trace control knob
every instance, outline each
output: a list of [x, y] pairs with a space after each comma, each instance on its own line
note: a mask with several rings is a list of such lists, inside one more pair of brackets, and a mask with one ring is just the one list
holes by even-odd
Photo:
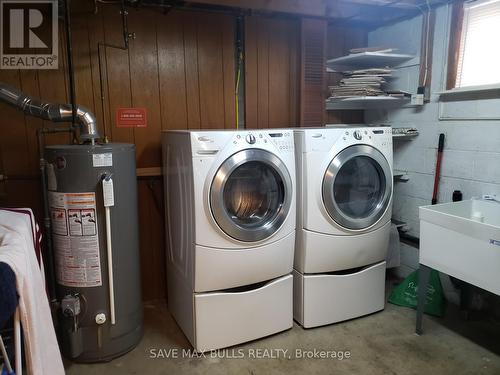
[[246, 142], [249, 144], [254, 144], [256, 141], [256, 139], [254, 135], [252, 134], [248, 134], [246, 137]]

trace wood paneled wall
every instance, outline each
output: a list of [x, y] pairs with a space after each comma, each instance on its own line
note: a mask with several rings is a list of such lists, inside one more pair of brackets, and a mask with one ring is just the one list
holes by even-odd
[[[203, 13], [174, 10], [166, 14], [152, 9], [129, 9], [129, 30], [137, 35], [127, 51], [103, 46], [99, 57], [98, 43], [122, 45], [122, 32], [120, 10], [116, 5], [100, 5], [96, 15], [88, 6], [92, 2], [72, 2], [79, 5], [72, 15], [74, 58], [77, 102], [91, 109], [97, 117], [99, 132], [113, 142], [128, 142], [137, 144], [137, 168], [159, 167], [161, 163], [160, 131], [167, 129], [210, 129], [235, 127], [235, 62], [234, 53], [235, 17], [228, 14]], [[246, 84], [245, 117], [246, 128], [292, 127], [299, 122], [300, 76], [300, 18], [249, 16], [245, 19], [245, 80]], [[53, 124], [25, 115], [0, 102], [0, 174], [7, 176], [7, 180], [0, 183], [0, 204], [8, 206], [26, 206], [34, 208], [40, 219], [41, 205], [36, 129]], [[160, 177], [145, 177], [138, 180], [143, 296], [145, 300], [165, 298], [165, 249], [162, 181]], [[47, 101], [65, 103], [69, 101], [63, 27], [60, 31], [60, 66], [58, 70], [30, 70], [18, 71], [0, 70], [0, 81], [10, 84], [33, 96]], [[365, 45], [366, 32], [330, 26], [327, 41], [328, 58], [339, 56], [349, 48]], [[148, 124], [147, 128], [117, 128], [115, 122], [115, 110], [120, 107], [143, 107], [147, 108]], [[358, 113], [327, 114], [327, 122], [361, 122], [363, 117]], [[47, 144], [66, 144], [71, 141], [68, 134], [46, 136]], [[330, 76], [327, 83], [333, 83], [338, 77]]]
[[[161, 163], [160, 133], [166, 129], [207, 129], [235, 127], [235, 70], [234, 54], [235, 16], [225, 14], [173, 11], [166, 14], [152, 9], [129, 9], [129, 31], [136, 33], [136, 39], [131, 41], [129, 50], [102, 48], [100, 57], [103, 70], [99, 72], [98, 42], [122, 45], [122, 32], [120, 10], [116, 5], [100, 5], [95, 15], [85, 2], [72, 2], [78, 4], [72, 15], [74, 58], [77, 102], [91, 109], [97, 117], [99, 132], [114, 142], [128, 142], [137, 144], [137, 168], [159, 167]], [[287, 127], [297, 124], [298, 73], [298, 23], [296, 19], [257, 17], [247, 17], [245, 34], [247, 43], [245, 76], [247, 84], [246, 122], [248, 128]], [[0, 173], [8, 177], [7, 181], [0, 182], [1, 205], [33, 207], [41, 219], [36, 129], [54, 124], [26, 116], [0, 102]], [[165, 263], [162, 180], [158, 177], [138, 179], [143, 296], [145, 300], [165, 298]], [[65, 103], [69, 101], [68, 97], [63, 28], [60, 29], [60, 68], [55, 71], [14, 71], [0, 70], [0, 80], [19, 88], [29, 94], [47, 101]], [[116, 128], [115, 112], [118, 107], [146, 107], [148, 119], [147, 128]], [[47, 135], [47, 144], [67, 144], [70, 140], [69, 135]], [[100, 87], [100, 72], [103, 82], [102, 94]]]
[[300, 126], [305, 127], [317, 127], [324, 125], [325, 109], [325, 80], [326, 74], [325, 70], [326, 58], [327, 30], [327, 21], [323, 19], [303, 18], [301, 24], [301, 67], [300, 71], [301, 79], [300, 86], [301, 90], [300, 109]]
[[[114, 141], [136, 143], [138, 168], [160, 166], [160, 130], [173, 129], [194, 129], [233, 128], [235, 123], [234, 92], [235, 79], [234, 70], [234, 18], [228, 15], [173, 11], [165, 15], [154, 10], [129, 10], [129, 30], [136, 33], [136, 39], [130, 42], [129, 51], [105, 47], [101, 58], [105, 60], [104, 113], [101, 123], [104, 127], [104, 134]], [[103, 20], [102, 29], [87, 28], [89, 34], [102, 33], [101, 40], [111, 44], [121, 44], [121, 19], [116, 7], [105, 6], [100, 14]], [[117, 107], [146, 107], [148, 115], [148, 128], [116, 128], [113, 115]]]
[[[25, 116], [16, 109], [0, 102], [0, 174], [3, 180], [0, 184], [0, 204], [5, 206], [30, 207], [41, 217], [41, 202], [39, 176], [39, 163], [36, 130], [50, 124], [40, 119]], [[48, 100], [67, 102], [68, 95], [66, 87], [66, 60], [60, 60], [58, 70], [47, 70], [43, 71], [31, 70], [0, 70], [0, 81], [23, 90], [26, 94], [38, 97], [42, 96]], [[48, 139], [47, 144], [70, 143], [70, 135], [61, 133], [52, 135]], [[61, 41], [59, 45], [59, 55], [63, 56], [65, 52], [65, 44]], [[61, 26], [58, 33], [62, 34], [64, 30]]]
[[295, 18], [274, 18], [258, 16], [251, 16], [245, 18], [245, 58], [245, 82], [246, 88], [245, 99], [246, 127], [251, 129], [260, 128], [277, 128], [298, 126], [299, 101], [299, 26], [299, 20]]

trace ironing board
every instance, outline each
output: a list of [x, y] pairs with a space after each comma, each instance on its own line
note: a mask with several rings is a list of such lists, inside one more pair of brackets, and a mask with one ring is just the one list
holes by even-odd
[[[30, 216], [31, 228], [33, 235], [33, 243], [39, 265], [43, 276], [44, 272], [43, 261], [41, 255], [41, 243], [42, 239], [40, 230], [33, 213], [30, 208], [2, 208], [0, 209], [13, 212]], [[22, 350], [21, 327], [19, 305], [14, 314], [13, 324], [14, 336], [14, 347], [15, 359], [14, 370], [17, 375], [22, 375]]]

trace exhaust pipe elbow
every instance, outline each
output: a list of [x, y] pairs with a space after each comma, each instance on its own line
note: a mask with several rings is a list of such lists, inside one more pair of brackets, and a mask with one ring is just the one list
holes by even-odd
[[77, 118], [80, 124], [80, 138], [87, 140], [99, 138], [97, 127], [97, 122], [94, 114], [84, 106], [77, 106]]
[[[80, 127], [80, 138], [84, 140], [90, 140], [99, 138], [97, 127], [97, 121], [94, 115], [90, 110], [83, 106], [77, 104], [76, 109], [76, 121]], [[63, 105], [58, 105], [54, 112], [57, 113], [51, 121], [60, 122], [71, 122], [73, 118], [73, 112], [71, 104], [65, 104]]]
[[[0, 82], [0, 101], [3, 101], [23, 111], [25, 114], [54, 122], [73, 122], [73, 112], [71, 104], [58, 104], [46, 103], [28, 96], [15, 88], [7, 85]], [[80, 125], [80, 138], [84, 140], [94, 140], [99, 138], [96, 119], [93, 113], [83, 106], [76, 106], [76, 116], [75, 121]]]

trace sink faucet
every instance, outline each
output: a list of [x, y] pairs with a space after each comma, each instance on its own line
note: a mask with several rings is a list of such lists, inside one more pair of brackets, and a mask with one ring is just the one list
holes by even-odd
[[483, 200], [492, 201], [499, 203], [500, 203], [500, 199], [496, 197], [498, 196], [494, 195], [491, 195], [487, 194], [482, 196]]

